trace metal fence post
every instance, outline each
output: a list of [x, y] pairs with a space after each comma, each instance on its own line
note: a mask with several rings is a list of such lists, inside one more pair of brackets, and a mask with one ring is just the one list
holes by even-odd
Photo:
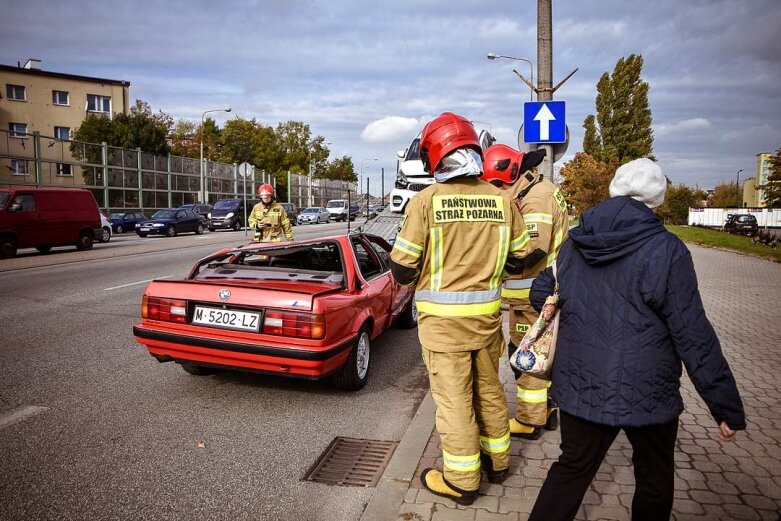
[[169, 152], [167, 155], [167, 194], [168, 206], [169, 208], [173, 206], [172, 199], [172, 175], [171, 168], [172, 166], [171, 155]]
[[139, 205], [142, 212], [144, 207], [143, 196], [143, 186], [142, 163], [142, 152], [140, 147], [136, 147], [137, 155], [137, 163], [138, 183], [138, 187]]
[[234, 197], [237, 198], [238, 196], [238, 167], [237, 163], [233, 163], [234, 184]]
[[33, 135], [34, 165], [36, 182], [36, 187], [40, 187], [41, 182], [42, 164], [41, 160], [40, 135], [40, 131], [34, 131]]
[[210, 172], [209, 161], [206, 159], [204, 159], [204, 164], [203, 169], [204, 173], [203, 190], [203, 195], [204, 199], [203, 204], [209, 204], [209, 192], [208, 188], [209, 184], [209, 170]]
[[108, 147], [107, 142], [101, 142], [102, 160], [102, 182], [104, 194], [104, 200], [107, 210], [110, 207], [109, 202], [108, 177]]
[[289, 170], [288, 169], [287, 176], [287, 202], [289, 203], [293, 202], [291, 200], [291, 185], [290, 187], [291, 179], [291, 174]]

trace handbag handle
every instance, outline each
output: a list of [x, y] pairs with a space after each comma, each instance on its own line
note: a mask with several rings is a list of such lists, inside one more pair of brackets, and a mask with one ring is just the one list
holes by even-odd
[[555, 284], [554, 289], [554, 294], [558, 294], [559, 290], [559, 284], [557, 276], [557, 259], [553, 262], [552, 268], [552, 272], [554, 279]]

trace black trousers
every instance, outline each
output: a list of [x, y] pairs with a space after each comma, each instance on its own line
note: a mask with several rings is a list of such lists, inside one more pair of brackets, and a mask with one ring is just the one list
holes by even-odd
[[[592, 423], [561, 411], [560, 421], [561, 437], [561, 456], [551, 467], [530, 515], [529, 521], [562, 521], [574, 519], [584, 496], [611, 445], [622, 428]], [[674, 490], [674, 450], [678, 427], [678, 418], [665, 424], [623, 429], [633, 449], [632, 459], [636, 484], [632, 505], [632, 521], [652, 521], [668, 520], [672, 509]]]

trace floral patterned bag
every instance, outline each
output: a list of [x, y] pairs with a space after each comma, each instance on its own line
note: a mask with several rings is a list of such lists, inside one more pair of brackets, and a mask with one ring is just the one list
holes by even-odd
[[556, 266], [555, 261], [552, 268], [554, 279], [556, 281], [553, 295], [547, 297], [540, 315], [522, 339], [518, 348], [510, 359], [511, 365], [516, 369], [525, 373], [537, 376], [549, 377], [554, 360], [559, 322], [560, 311], [558, 307], [558, 295], [559, 287], [557, 279]]

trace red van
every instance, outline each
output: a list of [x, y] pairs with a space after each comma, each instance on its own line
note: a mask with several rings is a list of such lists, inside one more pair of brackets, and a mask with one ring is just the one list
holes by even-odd
[[92, 193], [84, 189], [13, 187], [15, 188], [0, 188], [0, 257], [6, 258], [15, 256], [18, 248], [34, 247], [44, 254], [54, 246], [74, 245], [78, 250], [91, 250], [97, 233], [101, 231], [100, 211]]

